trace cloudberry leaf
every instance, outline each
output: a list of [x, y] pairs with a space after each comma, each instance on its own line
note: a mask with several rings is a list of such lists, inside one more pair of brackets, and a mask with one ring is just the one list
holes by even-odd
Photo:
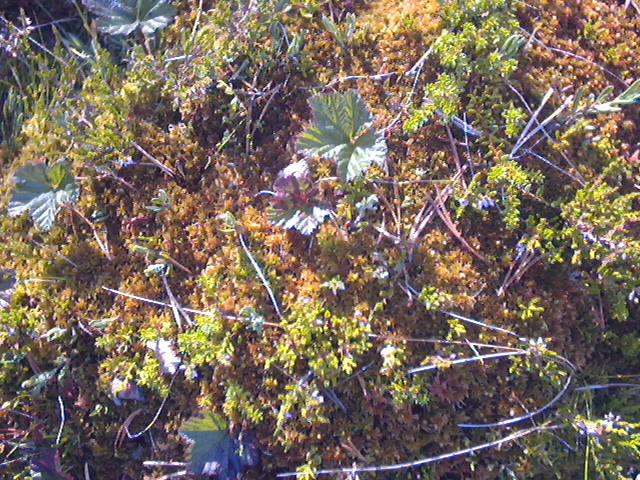
[[18, 170], [15, 175], [15, 188], [8, 207], [9, 216], [18, 216], [24, 213], [28, 212], [39, 230], [47, 231], [51, 228], [55, 220], [56, 215], [64, 204], [78, 201], [80, 190], [71, 172], [69, 164], [65, 162], [59, 162], [51, 166], [42, 163], [29, 165]]
[[118, 34], [127, 35], [139, 28], [146, 34], [152, 33], [156, 30], [167, 26], [176, 14], [175, 8], [166, 0], [83, 0], [84, 5], [92, 11], [98, 18], [97, 25], [100, 30], [108, 34]]
[[372, 126], [373, 119], [364, 101], [356, 91], [352, 90], [343, 94], [339, 93], [314, 95], [309, 101], [313, 115], [312, 125], [299, 136], [297, 144], [298, 151], [316, 155], [336, 161], [338, 175], [341, 179], [349, 181], [363, 174], [372, 163], [380, 165], [384, 163], [387, 149], [383, 134], [374, 130]]
[[229, 433], [227, 422], [222, 418], [209, 412], [204, 412], [203, 414], [189, 419], [183, 425], [179, 433], [192, 442], [188, 462], [188, 472], [199, 475], [215, 475], [217, 480], [239, 480], [247, 468], [257, 466], [260, 462], [260, 452], [252, 438], [245, 434], [241, 440], [233, 438]]

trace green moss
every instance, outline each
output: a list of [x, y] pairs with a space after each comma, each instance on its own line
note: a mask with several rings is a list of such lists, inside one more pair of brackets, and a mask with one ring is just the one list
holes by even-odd
[[[0, 219], [0, 262], [17, 271], [19, 280], [10, 310], [0, 311], [0, 405], [37, 418], [37, 435], [52, 439], [59, 428], [59, 393], [66, 410], [60, 461], [73, 477], [83, 477], [86, 457], [92, 477], [107, 478], [115, 470], [136, 479], [148, 474], [140, 462], [155, 455], [146, 443], [113, 445], [114, 434], [140, 404], [114, 409], [109, 394], [114, 377], [135, 381], [146, 390], [144, 409], [151, 411], [168, 402], [151, 431], [164, 459], [184, 459], [184, 447], [174, 434], [182, 420], [203, 406], [225, 413], [235, 428], [252, 429], [264, 454], [262, 471], [250, 473], [250, 478], [273, 478], [276, 472], [380, 464], [409, 461], [487, 442], [487, 431], [459, 429], [457, 423], [492, 422], [541, 407], [561, 389], [567, 374], [549, 359], [556, 350], [580, 367], [576, 382], [606, 383], [613, 375], [636, 374], [639, 353], [633, 327], [639, 276], [636, 106], [615, 113], [572, 118], [567, 109], [514, 155], [509, 156], [548, 87], [557, 90], [537, 117], [541, 122], [582, 85], [590, 93], [624, 86], [595, 62], [629, 82], [640, 74], [636, 60], [638, 19], [621, 13], [615, 2], [542, 0], [524, 4], [502, 0], [339, 3], [258, 1], [249, 8], [243, 3], [182, 0], [174, 24], [158, 35], [154, 53], [143, 50], [133, 38], [118, 42], [79, 30], [89, 47], [81, 58], [53, 36], [45, 43], [66, 65], [28, 40], [19, 59], [0, 64], [0, 78], [22, 99], [0, 118], [14, 145], [0, 147], [0, 161], [7, 174], [0, 191], [5, 205], [12, 189], [11, 173], [28, 162], [70, 158], [83, 191], [75, 207], [88, 219], [96, 209], [104, 214], [94, 230], [75, 214], [62, 214], [49, 234], [36, 233], [27, 219]], [[389, 147], [388, 163], [351, 188], [334, 179], [330, 162], [309, 158], [322, 192], [338, 213], [310, 238], [272, 227], [267, 219], [268, 193], [279, 170], [295, 161], [292, 144], [309, 120], [307, 99], [315, 92], [356, 88], [369, 105]], [[525, 438], [526, 456], [518, 448], [493, 450], [430, 467], [428, 473], [404, 470], [389, 478], [492, 478], [497, 475], [525, 478], [572, 478], [584, 476], [584, 463], [548, 434]], [[466, 342], [529, 348], [510, 336], [444, 316], [439, 310], [453, 311], [516, 332], [518, 337], [547, 337], [547, 351], [508, 360], [476, 362], [408, 376], [409, 368], [489, 352]], [[573, 442], [583, 438], [572, 425], [581, 421], [600, 425], [607, 410], [637, 416], [630, 397], [595, 391], [591, 406], [573, 389], [557, 407], [561, 415], [539, 415], [538, 426], [553, 420]], [[105, 291], [103, 286], [156, 301], [169, 302], [162, 280], [144, 276], [146, 266], [161, 259], [179, 262], [167, 280], [179, 305], [205, 312], [179, 328], [170, 309]], [[592, 469], [623, 471], [638, 440], [631, 433], [603, 446], [592, 444]], [[282, 307], [280, 319], [234, 231], [226, 232], [218, 215], [231, 211]], [[173, 342], [185, 367], [172, 381], [146, 343], [160, 338]], [[69, 364], [64, 376], [46, 383], [37, 402], [20, 390], [22, 382], [51, 369], [62, 356]], [[345, 54], [336, 55], [337, 41], [320, 22], [323, 15], [341, 27], [350, 13], [358, 25]], [[2, 409], [0, 419], [25, 442], [36, 440], [22, 419]], [[172, 209], [151, 213], [147, 208], [162, 189], [172, 198]], [[357, 203], [375, 193], [378, 202], [360, 218]], [[9, 475], [28, 475], [27, 462], [15, 461]], [[133, 142], [176, 174], [160, 170]], [[472, 125], [465, 133], [454, 116]], [[47, 66], [39, 79], [33, 65]], [[424, 63], [410, 70], [431, 47]], [[74, 21], [58, 25], [74, 30]]]

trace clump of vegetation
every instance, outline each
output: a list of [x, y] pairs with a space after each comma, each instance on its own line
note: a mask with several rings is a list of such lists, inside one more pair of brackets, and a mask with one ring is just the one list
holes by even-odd
[[115, 470], [124, 478], [206, 475], [224, 479], [374, 475], [387, 478], [631, 478], [637, 468], [639, 419], [635, 398], [640, 349], [634, 326], [639, 314], [640, 279], [638, 99], [640, 68], [625, 52], [638, 50], [633, 2], [473, 0], [362, 3], [317, 1], [87, 0], [74, 4], [36, 4], [23, 12], [11, 4], [0, 13], [0, 163], [7, 174], [0, 190], [4, 215], [0, 215], [0, 462], [14, 478], [109, 478]]

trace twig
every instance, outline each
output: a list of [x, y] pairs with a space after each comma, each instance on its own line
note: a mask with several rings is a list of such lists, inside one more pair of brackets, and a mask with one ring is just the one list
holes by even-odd
[[381, 339], [386, 341], [390, 341], [398, 343], [412, 342], [419, 343], [429, 343], [451, 345], [456, 345], [467, 346], [471, 345], [478, 348], [491, 348], [500, 350], [521, 351], [521, 348], [512, 347], [474, 342], [469, 342], [468, 340], [460, 341], [438, 339], [422, 338], [398, 337], [387, 335], [369, 334], [368, 336], [371, 338]]
[[156, 166], [163, 171], [173, 177], [177, 176], [175, 172], [170, 168], [163, 164], [151, 155], [139, 145], [134, 141], [130, 143], [141, 153], [148, 159]]
[[[445, 361], [447, 365], [458, 365], [477, 361], [509, 357], [528, 355], [531, 353], [526, 350], [519, 350], [521, 351], [509, 352], [503, 352], [488, 354], [477, 356]], [[406, 372], [411, 375], [433, 370], [440, 368], [440, 367], [437, 363], [411, 369]]]
[[545, 94], [540, 104], [536, 110], [531, 116], [529, 121], [523, 130], [514, 147], [511, 153], [511, 157], [515, 156], [516, 151], [520, 148], [518, 147], [523, 144], [525, 140], [524, 139], [534, 123], [539, 123], [537, 128], [544, 130], [544, 126], [538, 122], [537, 118], [544, 106], [546, 104], [553, 93], [553, 89], [551, 87]]
[[387, 73], [377, 74], [368, 76], [364, 75], [354, 75], [343, 77], [336, 79], [325, 85], [316, 86], [310, 87], [298, 87], [302, 90], [316, 90], [320, 89], [322, 90], [333, 87], [333, 85], [344, 82], [348, 81], [357, 80], [381, 80], [389, 77], [395, 75], [399, 74], [396, 72], [389, 72]]
[[109, 250], [108, 238], [105, 232], [105, 244], [99, 237], [97, 231], [93, 223], [85, 216], [78, 210], [75, 207], [69, 206], [72, 212], [79, 216], [83, 221], [88, 224], [92, 231], [94, 237], [98, 245], [109, 261], [113, 260]]
[[142, 466], [153, 467], [185, 467], [187, 464], [184, 462], [173, 462], [151, 461], [144, 461]]
[[628, 86], [625, 81], [613, 72], [602, 66], [592, 61], [587, 58], [562, 49], [547, 46], [544, 42], [536, 38], [535, 37], [535, 31], [531, 33], [522, 28], [519, 29], [526, 34], [529, 38], [529, 42], [535, 42], [539, 44], [545, 48], [551, 51], [575, 58], [579, 60], [583, 61], [600, 69], [610, 75], [623, 85], [626, 89]]
[[251, 253], [247, 245], [243, 234], [239, 230], [236, 226], [236, 232], [241, 245], [243, 250], [247, 256], [251, 264], [262, 283], [264, 287], [267, 292], [276, 313], [278, 317], [282, 319], [282, 314], [278, 304], [278, 302], [268, 280], [264, 275], [259, 265]]
[[[534, 152], [529, 149], [525, 149], [523, 154], [527, 154], [531, 155], [544, 163], [564, 174], [578, 183], [582, 186], [586, 184], [582, 180], [551, 162], [542, 156]], [[572, 162], [569, 162], [571, 166]]]
[[60, 440], [62, 436], [63, 430], [65, 423], [65, 419], [64, 404], [60, 395], [58, 395], [57, 398], [60, 410], [60, 426], [58, 430], [58, 434], [57, 435], [55, 444], [58, 445], [60, 444]]
[[[134, 295], [129, 293], [123, 292], [103, 286], [102, 289], [103, 289], [112, 293], [130, 298], [148, 303], [154, 304], [160, 306], [171, 308], [172, 305], [162, 302]], [[208, 312], [186, 308], [184, 308], [185, 311], [199, 315], [211, 317], [219, 315], [216, 313]], [[237, 319], [237, 317], [230, 317], [226, 319]]]
[[188, 475], [189, 473], [186, 469], [181, 471], [170, 474], [165, 475], [159, 478], [158, 480], [169, 480], [175, 478], [177, 478]]
[[77, 269], [79, 269], [79, 265], [72, 261], [67, 257], [51, 249], [39, 242], [33, 239], [30, 239], [31, 242], [35, 244], [39, 247], [46, 251], [47, 251], [61, 258], [72, 266]]
[[[533, 111], [526, 100], [520, 92], [513, 86], [509, 83], [506, 85], [516, 94], [527, 110], [529, 114], [533, 115]], [[560, 154], [567, 163], [579, 176], [580, 174], [574, 162], [563, 152], [560, 152]], [[568, 173], [563, 171], [563, 173], [567, 173], [572, 179], [576, 180], [580, 185], [584, 186], [584, 180], [581, 176], [579, 178]], [[555, 143], [556, 141], [550, 135], [544, 127], [542, 130], [543, 135], [547, 138], [548, 141]], [[536, 118], [535, 122], [539, 125], [539, 123]], [[549, 160], [544, 160], [547, 162]]]
[[459, 176], [461, 178], [463, 187], [464, 187], [466, 191], [467, 186], [462, 173], [462, 167], [460, 162], [460, 158], [456, 147], [453, 135], [450, 128], [448, 124], [444, 124], [452, 151], [455, 164], [456, 164], [456, 176]]
[[269, 97], [259, 116], [250, 132], [250, 137], [253, 138], [257, 129], [259, 126], [274, 99], [276, 94], [282, 87], [286, 87], [289, 79], [288, 78], [283, 82], [272, 89], [266, 94], [270, 96]]
[[[102, 289], [103, 289], [112, 293], [134, 299], [140, 301], [168, 308], [172, 308], [172, 305], [160, 301], [149, 299], [103, 286]], [[224, 315], [220, 312], [213, 313], [182, 307], [184, 311], [198, 315], [210, 317], [221, 316], [226, 320], [231, 321], [242, 321], [239, 317], [231, 315]], [[281, 325], [271, 322], [264, 322], [264, 325], [281, 328]]]
[[176, 368], [176, 372], [173, 374], [168, 388], [168, 392], [150, 423], [145, 428], [139, 432], [134, 434], [131, 434], [128, 428], [129, 425], [136, 416], [143, 411], [143, 409], [139, 409], [132, 413], [124, 422], [116, 437], [116, 443], [121, 437], [121, 432], [123, 429], [129, 439], [134, 439], [138, 438], [151, 429], [156, 422], [169, 398], [171, 389], [179, 372], [182, 370]]
[[501, 332], [517, 338], [521, 341], [526, 341], [526, 339], [519, 337], [519, 335], [506, 329], [496, 326], [491, 325], [483, 322], [466, 317], [450, 312], [442, 310], [439, 310], [440, 312], [462, 321], [463, 321], [489, 329]]
[[170, 288], [165, 274], [163, 273], [161, 276], [162, 281], [170, 301], [173, 314], [179, 329], [182, 330], [182, 326], [181, 317], [183, 317], [186, 321], [189, 326], [193, 326], [193, 323], [191, 319], [177, 301]]
[[640, 384], [624, 383], [612, 383], [610, 384], [592, 385], [576, 388], [575, 391], [585, 391], [605, 389], [612, 388], [640, 388]]
[[487, 258], [472, 247], [463, 237], [455, 225], [443, 203], [442, 195], [438, 192], [434, 201], [435, 210], [452, 235], [461, 242], [464, 247], [477, 258], [485, 263], [489, 264], [491, 263]]
[[[313, 472], [316, 475], [347, 473], [375, 472], [399, 470], [420, 466], [476, 452], [488, 448], [500, 446], [505, 443], [508, 443], [533, 433], [563, 428], [560, 426], [546, 426], [538, 426], [527, 429], [521, 430], [495, 441], [482, 444], [456, 451], [432, 457], [425, 458], [410, 462], [395, 464], [365, 467], [355, 468], [344, 468], [320, 470]], [[309, 475], [304, 472], [287, 472], [276, 475], [280, 478], [296, 476]]]
[[511, 264], [506, 276], [496, 294], [501, 297], [505, 294], [507, 289], [513, 284], [519, 281], [524, 275], [528, 271], [547, 255], [536, 256], [535, 250], [526, 249], [524, 253], [517, 256], [516, 260]]
[[464, 428], [488, 428], [508, 426], [531, 418], [540, 414], [547, 410], [560, 401], [564, 396], [568, 390], [573, 380], [573, 372], [570, 372], [566, 381], [561, 391], [542, 407], [534, 411], [521, 416], [498, 422], [486, 424], [458, 424], [459, 427]]

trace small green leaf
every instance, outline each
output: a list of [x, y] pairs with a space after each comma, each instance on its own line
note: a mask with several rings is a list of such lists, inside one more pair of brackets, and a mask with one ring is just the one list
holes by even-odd
[[71, 172], [70, 167], [67, 162], [60, 162], [50, 167], [44, 163], [29, 165], [17, 171], [15, 177], [16, 186], [8, 207], [9, 216], [18, 216], [28, 211], [38, 230], [48, 231], [54, 223], [56, 215], [64, 204], [78, 201], [80, 189]]
[[108, 34], [118, 34], [127, 35], [138, 29], [147, 34], [152, 33], [158, 29], [166, 27], [176, 14], [175, 8], [166, 0], [83, 0], [84, 5], [88, 8], [98, 17], [97, 24], [99, 29]]
[[630, 86], [616, 99], [619, 103], [628, 104], [634, 103], [640, 101], [640, 79], [638, 79]]
[[343, 94], [337, 93], [325, 95], [314, 95], [309, 101], [313, 115], [313, 124], [300, 135], [297, 144], [297, 150], [337, 161], [338, 176], [344, 180], [349, 181], [363, 174], [368, 167], [373, 163], [380, 165], [384, 163], [387, 149], [383, 134], [374, 130], [372, 126], [372, 118], [364, 101], [356, 91], [351, 90]]

